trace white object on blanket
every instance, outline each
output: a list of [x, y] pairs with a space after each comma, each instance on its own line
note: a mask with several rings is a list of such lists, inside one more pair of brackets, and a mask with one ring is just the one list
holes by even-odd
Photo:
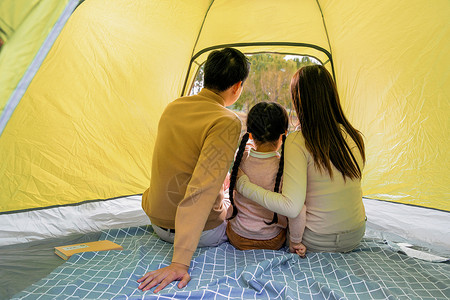
[[411, 257], [416, 258], [427, 261], [434, 262], [443, 262], [448, 260], [448, 258], [443, 257], [426, 252], [417, 249], [416, 246], [406, 243], [396, 243], [396, 244], [399, 248], [399, 250], [403, 251], [405, 254]]

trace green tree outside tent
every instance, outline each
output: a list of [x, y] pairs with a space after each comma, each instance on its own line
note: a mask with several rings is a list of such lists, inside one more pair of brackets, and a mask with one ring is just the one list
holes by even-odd
[[[260, 102], [267, 101], [271, 101], [279, 103], [286, 108], [290, 116], [290, 130], [292, 130], [297, 122], [296, 114], [291, 109], [290, 82], [293, 75], [300, 67], [313, 64], [320, 64], [316, 59], [305, 56], [288, 56], [280, 54], [268, 53], [248, 55], [251, 66], [249, 77], [245, 82], [243, 91], [238, 101], [230, 107], [233, 110], [237, 113], [245, 125], [246, 116], [251, 107]], [[197, 94], [203, 86], [203, 66], [201, 66], [192, 87], [191, 94]]]
[[[319, 62], [307, 56], [296, 56], [296, 57], [270, 53], [248, 55], [251, 66], [251, 70], [248, 78], [244, 84], [244, 89], [239, 100], [230, 108], [236, 111], [247, 113], [251, 107], [257, 103], [265, 101], [271, 101], [280, 103], [288, 109], [291, 107], [290, 93], [289, 88], [290, 82], [293, 75], [301, 66], [313, 64]], [[203, 86], [203, 66], [201, 66], [194, 82], [191, 94], [195, 94], [199, 92]]]

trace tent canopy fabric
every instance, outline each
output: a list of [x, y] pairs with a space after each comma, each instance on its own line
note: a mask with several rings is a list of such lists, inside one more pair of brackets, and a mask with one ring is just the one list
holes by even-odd
[[[7, 0], [0, 2], [0, 38], [4, 44], [1, 48], [0, 57], [0, 115], [4, 110], [4, 108], [13, 91], [19, 90], [18, 85], [22, 78], [26, 70], [34, 66], [29, 64], [36, 57], [39, 50], [43, 59], [48, 50], [52, 45], [54, 41], [52, 37], [56, 38], [59, 32], [54, 29], [58, 28], [57, 24], [62, 22], [59, 20], [69, 16], [79, 2], [71, 0], [72, 4], [68, 6], [69, 0], [60, 1], [18, 0]], [[3, 130], [3, 125], [0, 125], [0, 134]], [[32, 77], [35, 72], [30, 72]]]
[[[18, 82], [17, 78], [0, 78], [0, 110], [5, 124], [0, 139], [0, 213], [7, 214], [28, 210], [141, 194], [149, 183], [152, 152], [159, 117], [167, 104], [182, 95], [187, 95], [198, 69], [212, 50], [228, 46], [235, 47], [247, 54], [271, 52], [315, 57], [334, 74], [345, 112], [351, 121], [365, 136], [367, 161], [363, 181], [364, 197], [393, 201], [450, 211], [448, 182], [450, 162], [447, 155], [449, 142], [450, 56], [450, 1], [436, 0], [431, 3], [418, 0], [379, 1], [287, 0], [274, 2], [269, 0], [125, 1], [87, 0], [80, 4], [70, 17], [22, 95], [13, 92]], [[18, 9], [15, 1], [3, 1], [0, 7], [0, 29], [5, 30], [4, 23], [18, 30], [10, 31], [0, 52], [0, 74], [27, 74], [20, 61], [24, 56], [19, 51], [34, 52], [26, 56], [32, 61], [39, 47], [62, 13], [73, 1], [30, 1], [31, 5], [38, 7], [54, 2], [37, 18], [31, 8], [17, 15], [17, 22], [9, 20]], [[32, 19], [35, 25], [21, 36], [18, 24], [29, 24]], [[6, 108], [11, 109], [11, 115], [4, 117]]]

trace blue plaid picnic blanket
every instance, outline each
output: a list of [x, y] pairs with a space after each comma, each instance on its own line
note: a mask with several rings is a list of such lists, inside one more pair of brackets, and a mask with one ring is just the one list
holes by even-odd
[[436, 263], [419, 260], [394, 251], [382, 240], [365, 238], [357, 249], [349, 253], [308, 253], [305, 259], [289, 253], [286, 248], [277, 251], [269, 250], [251, 250], [241, 251], [226, 243], [216, 247], [199, 248], [195, 253], [190, 268], [191, 281], [185, 288], [179, 289], [176, 282], [171, 284], [157, 294], [150, 291], [144, 292], [138, 289], [137, 279], [149, 271], [169, 265], [172, 257], [173, 246], [159, 239], [150, 226], [105, 230], [100, 239], [107, 239], [124, 246], [124, 251], [87, 252], [74, 255], [66, 262], [46, 277], [14, 296], [13, 299], [450, 299], [450, 266], [448, 262]]

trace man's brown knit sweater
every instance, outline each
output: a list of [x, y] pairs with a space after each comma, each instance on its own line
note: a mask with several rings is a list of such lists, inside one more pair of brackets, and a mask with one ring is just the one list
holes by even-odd
[[142, 206], [153, 224], [165, 228], [175, 229], [174, 251], [172, 261], [189, 266], [193, 254], [197, 247], [202, 231], [215, 228], [225, 220], [226, 210], [222, 203], [223, 197], [222, 185], [228, 170], [233, 160], [241, 129], [241, 122], [235, 113], [224, 107], [224, 98], [208, 89], [203, 89], [198, 95], [183, 97], [174, 101], [167, 106], [161, 117], [154, 149], [150, 185], [143, 195]]

